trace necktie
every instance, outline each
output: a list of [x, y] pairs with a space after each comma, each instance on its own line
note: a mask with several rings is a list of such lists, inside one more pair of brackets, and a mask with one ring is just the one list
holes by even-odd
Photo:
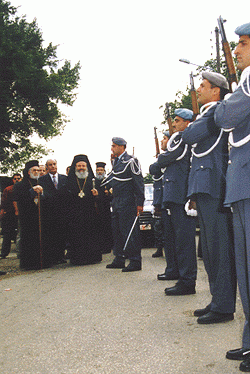
[[53, 175], [52, 179], [53, 177], [53, 182], [56, 189], [57, 189], [57, 184], [55, 175]]

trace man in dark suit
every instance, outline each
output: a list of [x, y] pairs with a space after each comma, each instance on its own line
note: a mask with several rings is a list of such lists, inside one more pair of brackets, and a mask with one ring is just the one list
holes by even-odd
[[46, 163], [48, 173], [38, 179], [38, 184], [43, 187], [43, 195], [41, 201], [42, 223], [42, 242], [44, 251], [48, 254], [52, 264], [63, 263], [67, 261], [64, 258], [64, 254], [66, 242], [66, 233], [67, 229], [64, 208], [65, 190], [65, 186], [67, 178], [65, 175], [59, 174], [57, 172], [57, 160], [49, 159]]

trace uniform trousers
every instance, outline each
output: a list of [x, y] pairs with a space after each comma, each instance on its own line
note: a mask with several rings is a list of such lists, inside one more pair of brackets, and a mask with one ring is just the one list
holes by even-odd
[[116, 257], [126, 257], [132, 260], [136, 261], [141, 262], [141, 242], [140, 237], [139, 218], [138, 218], [133, 230], [125, 251], [123, 251], [124, 246], [127, 238], [132, 227], [137, 214], [137, 206], [130, 204], [127, 200], [127, 204], [122, 198], [117, 197], [113, 199], [112, 206], [112, 212], [111, 216], [112, 220], [112, 230], [114, 242], [113, 252]]
[[173, 226], [174, 231], [175, 245], [176, 256], [178, 265], [179, 274], [179, 278], [178, 282], [182, 283], [189, 287], [194, 286], [196, 282], [197, 274], [197, 269], [196, 246], [195, 239], [196, 227], [196, 223], [195, 218], [187, 215], [184, 208], [184, 204], [168, 203], [168, 207], [170, 208], [171, 216], [171, 222]]
[[175, 277], [179, 277], [178, 263], [177, 258], [175, 247], [174, 229], [173, 225], [171, 221], [171, 215], [169, 215], [167, 210], [163, 209], [161, 212], [162, 216], [163, 229], [164, 245], [165, 259], [166, 257], [167, 266], [165, 270], [165, 274], [171, 276]]
[[233, 208], [233, 217], [234, 233], [235, 249], [236, 269], [239, 288], [242, 303], [245, 316], [245, 321], [243, 333], [242, 344], [243, 348], [250, 349], [250, 199], [245, 199], [232, 204]]
[[233, 238], [232, 217], [231, 212], [226, 210], [222, 211], [222, 208], [220, 199], [214, 198], [208, 194], [200, 193], [196, 195], [197, 210], [200, 226], [200, 230], [202, 250], [202, 254], [205, 268], [208, 275], [209, 284], [212, 300], [210, 305], [211, 311], [222, 313], [234, 313], [235, 309], [236, 293], [236, 278], [235, 263], [233, 245]]

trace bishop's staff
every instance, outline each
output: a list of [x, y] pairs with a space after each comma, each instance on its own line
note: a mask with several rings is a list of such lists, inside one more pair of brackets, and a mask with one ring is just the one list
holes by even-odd
[[238, 82], [235, 68], [230, 46], [227, 40], [224, 28], [224, 22], [226, 22], [226, 20], [225, 20], [220, 16], [218, 19], [219, 30], [221, 35], [223, 49], [227, 67], [228, 72], [229, 76], [229, 80], [231, 91], [232, 93], [234, 89], [234, 87]]
[[41, 195], [38, 191], [38, 210], [39, 226], [39, 241], [40, 257], [40, 261], [41, 269], [43, 269], [43, 263], [42, 246], [42, 233], [41, 216]]

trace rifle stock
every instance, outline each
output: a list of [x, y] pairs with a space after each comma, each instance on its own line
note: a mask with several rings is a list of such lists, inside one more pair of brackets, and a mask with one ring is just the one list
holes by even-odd
[[154, 129], [154, 136], [155, 140], [156, 152], [156, 156], [157, 158], [160, 153], [159, 143], [157, 135], [157, 130], [156, 132], [157, 128], [155, 126]]
[[196, 91], [194, 85], [194, 77], [192, 72], [191, 71], [190, 78], [190, 83], [191, 87], [190, 91], [192, 103], [192, 109], [194, 114], [193, 115], [193, 120], [195, 120], [195, 119], [199, 113], [199, 107], [197, 99]]
[[165, 104], [165, 113], [164, 113], [169, 127], [169, 131], [170, 137], [173, 133], [173, 131], [172, 120], [170, 114], [170, 107], [168, 102], [166, 103]]
[[223, 49], [227, 67], [228, 72], [229, 76], [229, 81], [231, 89], [232, 92], [232, 83], [235, 82], [236, 84], [238, 83], [236, 71], [230, 47], [228, 42], [226, 36], [223, 23], [224, 25], [225, 20], [220, 16], [218, 19], [219, 30], [221, 35]]

